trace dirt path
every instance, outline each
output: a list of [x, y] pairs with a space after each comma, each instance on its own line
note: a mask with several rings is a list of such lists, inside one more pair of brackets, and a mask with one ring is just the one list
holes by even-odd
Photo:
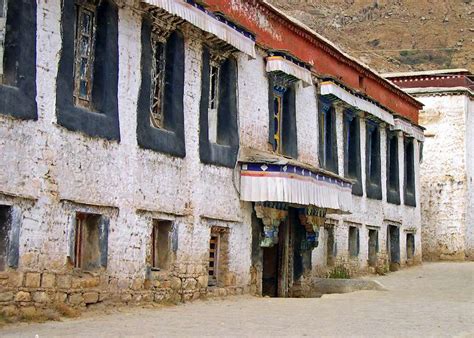
[[0, 331], [0, 337], [18, 336], [25, 337], [78, 336], [98, 337], [153, 336], [308, 336], [405, 336], [416, 337], [437, 336], [474, 337], [474, 263], [436, 263], [408, 269], [377, 278], [390, 291], [362, 291], [349, 294], [329, 295], [316, 299], [286, 299], [239, 297], [224, 300], [202, 301], [160, 309], [134, 309], [121, 313], [39, 324], [25, 324], [7, 327]]

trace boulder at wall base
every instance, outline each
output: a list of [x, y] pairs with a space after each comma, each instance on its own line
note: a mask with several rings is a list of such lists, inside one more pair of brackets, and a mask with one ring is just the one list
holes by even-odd
[[311, 293], [322, 295], [322, 294], [343, 293], [348, 293], [356, 291], [368, 290], [379, 291], [388, 291], [380, 282], [374, 280], [364, 279], [342, 279], [320, 278], [313, 278], [311, 285]]

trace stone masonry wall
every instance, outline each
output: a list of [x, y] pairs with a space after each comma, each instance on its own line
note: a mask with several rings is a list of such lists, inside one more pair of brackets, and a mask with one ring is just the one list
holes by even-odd
[[424, 258], [430, 260], [444, 259], [449, 260], [463, 260], [467, 254], [467, 247], [472, 247], [472, 230], [473, 224], [472, 209], [472, 160], [472, 111], [468, 113], [469, 106], [472, 107], [472, 101], [466, 95], [453, 95], [431, 96], [427, 95], [416, 97], [426, 105], [420, 116], [421, 122], [426, 128], [426, 139], [423, 151], [423, 162], [421, 168], [422, 190], [422, 207], [423, 253]]

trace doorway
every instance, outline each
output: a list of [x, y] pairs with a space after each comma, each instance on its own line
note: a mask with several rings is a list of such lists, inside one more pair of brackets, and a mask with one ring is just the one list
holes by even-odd
[[407, 264], [409, 265], [413, 264], [414, 257], [415, 251], [415, 235], [412, 233], [407, 233], [406, 241], [407, 257]]
[[378, 243], [378, 231], [374, 229], [369, 229], [368, 250], [368, 265], [371, 267], [376, 267], [377, 263]]
[[389, 249], [390, 271], [398, 271], [400, 267], [400, 234], [399, 227], [393, 225], [389, 225], [387, 230], [388, 240]]

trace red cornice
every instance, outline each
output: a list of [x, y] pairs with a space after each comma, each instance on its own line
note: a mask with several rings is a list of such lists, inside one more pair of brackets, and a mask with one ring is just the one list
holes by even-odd
[[237, 23], [255, 34], [257, 44], [265, 49], [276, 49], [285, 50], [305, 62], [311, 64], [315, 73], [335, 77], [348, 86], [355, 88], [359, 86], [360, 77], [364, 77], [364, 85], [359, 89], [394, 112], [406, 117], [417, 124], [418, 120], [418, 112], [422, 107], [421, 103], [383, 78], [366, 66], [361, 64], [315, 33], [294, 21], [265, 2], [257, 0], [205, 0], [211, 10], [221, 12]]

